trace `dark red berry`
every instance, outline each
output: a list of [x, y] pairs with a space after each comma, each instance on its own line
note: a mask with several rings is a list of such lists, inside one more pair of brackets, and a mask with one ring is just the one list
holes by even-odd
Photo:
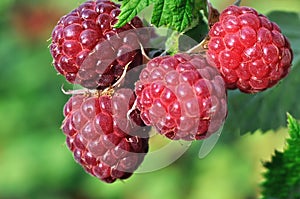
[[142, 23], [137, 16], [130, 22], [118, 29], [114, 28], [114, 24], [117, 22], [117, 18], [120, 12], [119, 5], [109, 1], [99, 0], [97, 1], [88, 1], [61, 18], [55, 27], [52, 33], [52, 42], [50, 46], [50, 50], [53, 58], [53, 63], [56, 69], [60, 74], [64, 75], [69, 82], [78, 84], [90, 89], [103, 89], [110, 86], [118, 80], [126, 66], [130, 69], [142, 64], [142, 56], [139, 43], [144, 43], [138, 38], [142, 35], [136, 29], [142, 27]]
[[280, 29], [277, 24], [271, 21], [265, 16], [258, 13], [252, 8], [246, 7], [230, 6], [220, 14], [219, 22], [213, 25], [209, 32], [210, 39], [208, 45], [207, 57], [209, 62], [213, 65], [218, 68], [225, 81], [227, 88], [232, 89], [237, 88], [246, 93], [254, 93], [262, 91], [273, 86], [286, 76], [290, 70], [293, 57], [292, 49], [287, 38], [282, 34]]
[[135, 95], [131, 89], [122, 88], [118, 90], [111, 96], [103, 94], [102, 96], [73, 95], [64, 107], [64, 114], [65, 118], [62, 125], [62, 129], [67, 138], [66, 142], [69, 149], [73, 152], [74, 158], [88, 173], [107, 183], [111, 183], [118, 179], [124, 179], [130, 177], [142, 162], [148, 150], [148, 134], [149, 128], [145, 126], [139, 117], [139, 110], [131, 110], [135, 100]]
[[143, 69], [140, 75], [140, 79], [136, 84], [137, 104], [138, 108], [141, 112], [141, 118], [146, 125], [153, 125], [159, 133], [171, 139], [196, 140], [204, 139], [219, 129], [225, 120], [227, 113], [227, 101], [225, 85], [222, 78], [218, 73], [216, 69], [207, 64], [206, 59], [199, 55], [177, 54], [172, 56], [157, 57], [148, 62], [147, 66]]

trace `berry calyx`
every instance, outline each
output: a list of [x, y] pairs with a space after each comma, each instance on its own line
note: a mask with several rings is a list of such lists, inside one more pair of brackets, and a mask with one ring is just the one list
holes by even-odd
[[73, 152], [74, 158], [88, 173], [107, 183], [111, 183], [118, 179], [125, 179], [131, 176], [141, 163], [148, 150], [148, 134], [149, 128], [145, 126], [139, 116], [139, 111], [132, 108], [135, 100], [135, 95], [131, 89], [122, 88], [115, 91], [112, 96], [104, 94], [99, 96], [87, 94], [88, 95], [78, 94], [73, 95], [66, 104], [64, 108], [64, 114], [65, 118], [62, 125], [62, 129], [67, 138], [66, 140], [68, 148]]
[[254, 93], [262, 91], [275, 85], [283, 78], [287, 75], [291, 67], [293, 55], [289, 41], [282, 33], [278, 25], [252, 8], [246, 7], [240, 7], [232, 5], [228, 7], [220, 14], [219, 21], [213, 25], [209, 32], [210, 39], [208, 45], [207, 58], [210, 64], [218, 68], [225, 81], [227, 88], [232, 89], [237, 88], [246, 93]]
[[52, 33], [52, 42], [50, 46], [50, 50], [53, 58], [53, 63], [56, 69], [60, 74], [64, 75], [68, 82], [79, 84], [86, 88], [103, 90], [116, 82], [123, 72], [126, 65], [130, 64], [128, 70], [142, 64], [142, 55], [140, 49], [140, 44], [145, 40], [139, 38], [140, 34], [134, 29], [143, 27], [141, 20], [135, 16], [129, 23], [118, 29], [114, 28], [114, 24], [116, 24], [118, 16], [120, 12], [119, 5], [107, 0], [98, 0], [96, 1], [88, 1], [61, 18], [55, 27]]
[[140, 75], [140, 79], [136, 84], [135, 90], [137, 97], [137, 106], [141, 113], [141, 118], [145, 124], [154, 126], [160, 134], [162, 134], [171, 139], [198, 140], [206, 138], [210, 135], [218, 130], [222, 125], [227, 115], [227, 101], [225, 85], [222, 78], [214, 67], [212, 67], [206, 62], [205, 58], [200, 55], [177, 54], [172, 56], [157, 57], [149, 61], [146, 66], [142, 71]]

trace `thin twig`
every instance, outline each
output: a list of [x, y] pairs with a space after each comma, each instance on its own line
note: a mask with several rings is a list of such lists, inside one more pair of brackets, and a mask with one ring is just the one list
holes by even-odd
[[209, 41], [208, 35], [207, 37], [203, 39], [200, 43], [195, 46], [187, 51], [185, 52], [188, 53], [201, 53], [206, 52], [208, 47], [207, 48], [208, 39]]
[[127, 114], [127, 118], [130, 122], [130, 114], [136, 109], [137, 105], [137, 99], [135, 99], [134, 103], [130, 109], [128, 110]]
[[139, 45], [140, 45], [143, 57], [147, 59], [148, 62], [149, 60], [150, 62], [151, 58], [149, 58], [147, 54], [146, 54], [143, 46], [139, 41]]

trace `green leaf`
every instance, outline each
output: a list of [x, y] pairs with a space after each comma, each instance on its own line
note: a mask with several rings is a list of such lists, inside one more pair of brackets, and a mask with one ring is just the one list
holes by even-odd
[[152, 16], [151, 23], [154, 24], [159, 27], [159, 26], [166, 25], [172, 21], [172, 16], [166, 14], [166, 11], [167, 13], [169, 9], [170, 10], [168, 3], [163, 0], [156, 0], [156, 3], [154, 5], [154, 11]]
[[256, 94], [245, 94], [238, 91], [229, 91], [228, 96], [228, 105], [229, 107], [227, 120], [225, 124], [224, 131], [229, 133], [237, 132], [243, 134], [250, 132], [253, 132], [259, 128], [265, 132], [270, 129], [276, 129], [281, 126], [284, 126], [285, 122], [285, 113], [289, 112], [296, 117], [300, 117], [300, 108], [299, 104], [300, 94], [300, 80], [299, 76], [300, 72], [300, 24], [299, 15], [295, 13], [283, 12], [276, 11], [269, 14], [271, 20], [276, 22], [281, 28], [283, 33], [289, 38], [294, 54], [293, 66], [288, 76], [276, 86], [266, 91]]
[[292, 139], [300, 139], [300, 126], [297, 122], [296, 119], [291, 116], [291, 114], [287, 113], [288, 121], [288, 127], [290, 131], [290, 135]]
[[179, 0], [175, 2], [166, 0], [157, 0], [154, 6], [154, 11], [151, 22], [155, 25], [157, 26], [161, 26], [165, 25], [169, 27], [173, 28], [180, 32], [184, 30], [191, 24], [194, 17], [193, 16], [193, 1], [191, 0]]
[[[117, 28], [121, 27], [131, 20], [135, 16], [145, 8], [151, 4], [153, 4], [154, 9], [152, 15], [151, 23], [158, 27], [162, 26], [166, 26], [180, 32], [182, 32], [189, 28], [195, 20], [196, 22], [200, 15], [200, 10], [204, 9], [205, 3], [200, 3], [199, 4], [199, 0], [195, 1], [196, 0], [176, 0], [172, 1], [168, 0], [125, 0], [122, 5], [118, 23], [116, 25]], [[204, 2], [204, 0], [201, 0], [201, 2]]]
[[263, 190], [263, 199], [269, 199], [273, 198], [282, 199], [293, 199], [300, 198], [300, 147], [300, 124], [289, 114], [287, 114], [288, 118], [288, 127], [290, 136], [287, 140], [287, 146], [283, 153], [275, 151], [275, 154], [272, 158], [271, 162], [264, 163], [264, 165], [267, 170], [264, 175], [265, 180], [262, 184]]
[[123, 26], [130, 21], [140, 12], [146, 7], [149, 6], [150, 1], [153, 1], [151, 0], [124, 0], [121, 7], [121, 12], [118, 18], [119, 19], [115, 27], [119, 28]]

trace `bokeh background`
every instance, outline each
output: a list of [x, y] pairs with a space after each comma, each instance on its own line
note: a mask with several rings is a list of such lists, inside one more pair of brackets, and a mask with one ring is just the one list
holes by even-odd
[[[151, 199], [155, 198], [174, 199], [254, 199], [259, 197], [260, 189], [259, 184], [263, 180], [261, 176], [263, 171], [262, 162], [269, 160], [275, 149], [281, 150], [284, 146], [284, 140], [288, 135], [284, 126], [264, 132], [258, 130], [249, 134], [240, 135], [234, 131], [224, 131], [212, 152], [202, 160], [197, 157], [201, 142], [195, 142], [185, 154], [170, 166], [154, 172], [133, 175], [130, 179], [107, 185], [85, 173], [81, 167], [75, 163], [65, 144], [65, 137], [59, 128], [63, 119], [62, 109], [69, 96], [64, 95], [61, 91], [62, 84], [66, 89], [72, 88], [62, 77], [58, 76], [51, 64], [52, 60], [48, 49], [51, 31], [60, 17], [79, 5], [83, 1], [73, 0], [46, 0], [42, 1], [26, 0], [0, 0], [0, 7], [0, 170], [0, 199], [86, 199], [90, 198], [109, 199]], [[265, 15], [274, 10], [282, 10], [300, 13], [300, 0], [278, 0], [258, 1], [244, 0], [241, 4], [253, 7]], [[213, 5], [221, 10], [233, 1], [212, 0]], [[151, 140], [150, 146], [159, 145], [160, 139]], [[239, 120], [252, 120], [246, 117]], [[233, 124], [230, 128], [237, 128]], [[237, 120], [236, 126], [240, 125]], [[274, 110], [263, 110], [272, 112]]]

